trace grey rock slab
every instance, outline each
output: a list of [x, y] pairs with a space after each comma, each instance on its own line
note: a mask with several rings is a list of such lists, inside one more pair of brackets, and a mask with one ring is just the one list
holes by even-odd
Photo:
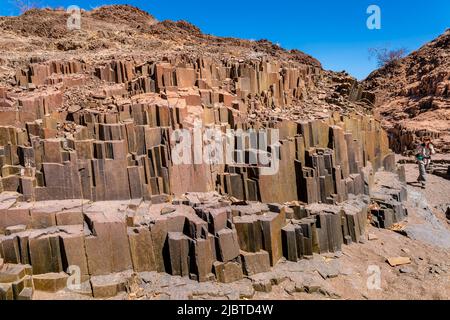
[[450, 231], [443, 229], [439, 228], [437, 229], [432, 226], [428, 224], [416, 224], [414, 225], [410, 225], [406, 226], [403, 230], [407, 237], [412, 238], [410, 239], [416, 240], [438, 247], [446, 249], [450, 249]]

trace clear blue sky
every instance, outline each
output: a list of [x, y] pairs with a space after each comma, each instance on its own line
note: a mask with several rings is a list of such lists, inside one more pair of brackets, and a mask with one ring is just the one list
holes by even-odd
[[[101, 0], [28, 0], [37, 2], [42, 6], [56, 7], [61, 6], [77, 5], [85, 9], [90, 9], [104, 4], [127, 3], [138, 7], [149, 12], [159, 20], [186, 20], [198, 26], [205, 33], [221, 36], [229, 36], [250, 39], [268, 39], [288, 49], [296, 48], [310, 54], [320, 60], [325, 68], [338, 71], [345, 70], [359, 79], [365, 78], [376, 66], [375, 60], [369, 60], [368, 47], [388, 46], [392, 48], [405, 47], [410, 51], [416, 50], [422, 45], [438, 36], [450, 27], [450, 0], [343, 0], [339, 1], [329, 0], [227, 0], [223, 1], [205, 0], [131, 0], [127, 1]], [[366, 26], [367, 15], [366, 10], [370, 4], [377, 4], [381, 9], [381, 30], [369, 30]], [[11, 5], [11, 0], [0, 0], [0, 15], [16, 15], [18, 10]]]

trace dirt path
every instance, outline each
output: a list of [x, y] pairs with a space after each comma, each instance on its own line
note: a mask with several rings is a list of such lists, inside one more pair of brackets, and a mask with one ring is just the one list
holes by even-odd
[[406, 164], [406, 177], [410, 187], [424, 194], [428, 202], [431, 206], [435, 207], [441, 204], [450, 204], [450, 181], [432, 174], [427, 174], [427, 181], [425, 189], [422, 189], [417, 185], [413, 183], [417, 180], [418, 170], [417, 165], [413, 164]]
[[[406, 174], [406, 178], [409, 189], [422, 193], [425, 197], [428, 203], [434, 210], [436, 217], [440, 219], [444, 225], [450, 229], [450, 226], [447, 221], [444, 210], [450, 206], [450, 180], [431, 174], [427, 174], [427, 181], [425, 189], [420, 188], [420, 186], [415, 183], [418, 175], [418, 168], [417, 164], [405, 164]], [[439, 160], [445, 160], [450, 161], [450, 155], [437, 155], [435, 158]]]

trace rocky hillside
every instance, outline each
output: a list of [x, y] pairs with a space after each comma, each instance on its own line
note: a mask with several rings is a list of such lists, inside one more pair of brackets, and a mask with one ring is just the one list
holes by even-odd
[[[172, 21], [168, 20], [159, 22], [151, 15], [137, 8], [126, 5], [102, 6], [91, 11], [81, 11], [81, 30], [69, 30], [66, 25], [69, 16], [64, 10], [50, 9], [32, 9], [17, 17], [0, 17], [0, 27], [5, 33], [2, 37], [2, 49], [23, 52], [30, 49], [49, 51], [65, 51], [84, 50], [90, 53], [104, 49], [109, 49], [113, 51], [141, 51], [145, 50], [155, 56], [162, 54], [182, 52], [186, 54], [195, 53], [201, 53], [213, 55], [218, 53], [243, 57], [255, 57], [267, 54], [274, 57], [290, 59], [320, 67], [319, 61], [305, 54], [295, 50], [288, 52], [277, 46], [265, 40], [251, 41], [229, 38], [224, 38], [203, 34], [200, 29], [186, 21]], [[13, 48], [8, 47], [7, 39], [13, 37], [21, 42]]]
[[401, 151], [410, 147], [415, 137], [425, 135], [433, 136], [443, 151], [450, 151], [450, 140], [448, 136], [450, 131], [450, 29], [439, 37], [397, 62], [388, 65], [372, 73], [364, 82], [365, 88], [376, 93], [376, 110], [386, 127], [391, 129], [392, 134], [400, 138], [396, 139], [397, 145], [393, 146], [396, 151]]
[[[16, 92], [20, 89], [35, 90], [18, 85], [16, 75], [17, 68], [27, 69], [31, 63], [43, 63], [56, 60], [81, 60], [89, 66], [114, 59], [126, 59], [143, 63], [149, 61], [167, 61], [173, 58], [194, 62], [198, 57], [231, 63], [256, 62], [267, 60], [280, 62], [279, 71], [284, 73], [286, 67], [298, 67], [312, 70], [302, 94], [288, 103], [289, 112], [285, 112], [282, 105], [269, 106], [280, 115], [291, 116], [293, 108], [297, 109], [296, 113], [307, 116], [312, 114], [326, 116], [332, 111], [367, 111], [366, 99], [371, 100], [370, 94], [362, 92], [361, 87], [355, 79], [344, 73], [334, 73], [323, 70], [319, 61], [308, 55], [297, 50], [286, 50], [266, 40], [253, 41], [220, 37], [204, 34], [195, 26], [185, 21], [165, 21], [159, 22], [149, 14], [131, 6], [117, 5], [101, 7], [90, 11], [81, 11], [81, 30], [67, 30], [66, 23], [69, 16], [64, 10], [42, 9], [33, 9], [17, 17], [0, 17], [0, 83], [9, 88], [14, 87]], [[72, 93], [63, 101], [66, 108], [87, 99], [87, 90], [82, 89]], [[97, 78], [89, 77], [85, 82], [86, 86], [98, 87]]]

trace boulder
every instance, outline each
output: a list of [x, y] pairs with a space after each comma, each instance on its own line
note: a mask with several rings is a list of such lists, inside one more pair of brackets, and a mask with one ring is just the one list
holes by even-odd
[[65, 289], [67, 286], [67, 281], [69, 276], [65, 273], [62, 272], [58, 273], [50, 273], [35, 275], [32, 276], [33, 283], [35, 290], [40, 291], [49, 292], [53, 293]]
[[237, 281], [243, 278], [243, 274], [241, 265], [236, 262], [222, 262], [216, 261], [213, 265], [217, 281], [225, 283], [228, 283]]
[[223, 229], [216, 233], [218, 252], [221, 261], [225, 262], [230, 261], [234, 259], [239, 256], [239, 245], [236, 230], [228, 229]]
[[267, 272], [270, 270], [270, 261], [269, 254], [265, 251], [261, 250], [261, 251], [253, 253], [254, 252], [249, 252], [241, 251], [241, 256], [243, 269], [245, 274], [249, 276], [260, 273]]

